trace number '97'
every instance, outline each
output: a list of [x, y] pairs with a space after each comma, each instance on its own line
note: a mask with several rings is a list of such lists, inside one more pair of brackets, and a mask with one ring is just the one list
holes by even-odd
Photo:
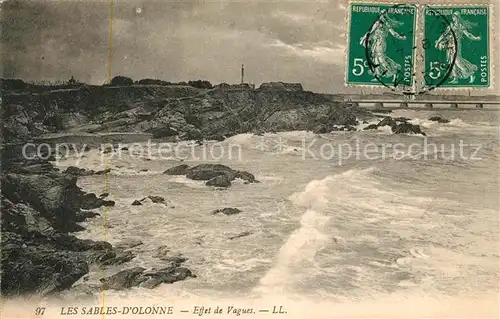
[[45, 309], [45, 307], [37, 307], [35, 310], [35, 315], [40, 316], [44, 315]]

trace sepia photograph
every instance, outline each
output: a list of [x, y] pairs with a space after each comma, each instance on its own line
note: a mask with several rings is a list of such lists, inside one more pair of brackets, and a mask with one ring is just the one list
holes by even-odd
[[1, 317], [6, 319], [61, 318], [191, 318], [196, 317], [312, 319], [347, 318], [500, 318], [500, 45], [499, 36], [500, 0], [7, 0], [0, 0], [0, 105]]

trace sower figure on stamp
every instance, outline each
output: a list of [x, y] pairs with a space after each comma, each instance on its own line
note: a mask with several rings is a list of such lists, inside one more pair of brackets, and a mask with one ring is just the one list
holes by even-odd
[[[393, 81], [395, 82], [403, 67], [388, 56], [386, 51], [387, 47], [387, 39], [389, 33], [397, 39], [402, 40], [406, 40], [406, 36], [400, 34], [396, 31], [394, 29], [403, 25], [403, 23], [390, 18], [387, 14], [383, 14], [380, 19], [373, 25], [372, 29], [363, 36], [360, 41], [360, 44], [369, 49], [371, 60], [374, 66], [374, 70], [372, 70], [375, 76], [379, 78], [384, 77], [393, 77]], [[375, 82], [378, 79], [374, 79]]]
[[[442, 51], [446, 51], [446, 55], [447, 63], [451, 65], [453, 61], [456, 51], [456, 59], [450, 75], [451, 83], [456, 84], [460, 80], [470, 78], [470, 83], [475, 82], [475, 73], [478, 69], [478, 66], [473, 64], [464, 58], [461, 51], [463, 35], [471, 40], [476, 41], [480, 41], [482, 37], [473, 35], [470, 31], [476, 24], [462, 19], [459, 13], [455, 12], [452, 18], [452, 22], [446, 29], [436, 42], [435, 47]], [[455, 34], [457, 47], [455, 49], [455, 42], [453, 34]]]

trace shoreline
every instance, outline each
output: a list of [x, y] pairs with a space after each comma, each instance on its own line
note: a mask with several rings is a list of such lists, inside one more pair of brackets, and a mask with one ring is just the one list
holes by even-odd
[[[336, 132], [360, 132], [382, 128], [390, 134], [425, 136], [420, 126], [411, 123], [411, 119], [393, 116], [389, 114], [377, 115], [375, 110], [353, 107], [328, 100], [324, 96], [304, 91], [259, 91], [260, 97], [247, 95], [247, 91], [234, 91], [214, 90], [194, 97], [149, 101], [143, 101], [143, 105], [137, 106], [136, 102], [126, 101], [127, 110], [114, 110], [112, 103], [101, 108], [102, 113], [93, 116], [64, 106], [54, 111], [50, 106], [39, 106], [37, 111], [19, 104], [7, 104], [3, 110], [7, 112], [2, 148], [2, 205], [2, 216], [6, 211], [12, 222], [2, 224], [2, 235], [12, 233], [7, 241], [2, 240], [2, 249], [8, 244], [12, 252], [3, 262], [10, 267], [5, 273], [21, 281], [22, 273], [17, 273], [16, 263], [23, 262], [23, 258], [46, 264], [45, 258], [58, 260], [62, 255], [68, 263], [62, 274], [56, 269], [47, 269], [47, 277], [36, 283], [26, 280], [17, 288], [11, 287], [6, 290], [11, 294], [30, 292], [46, 294], [72, 288], [73, 284], [89, 273], [89, 266], [97, 264], [105, 268], [110, 265], [122, 264], [136, 257], [126, 249], [118, 249], [107, 242], [96, 242], [78, 239], [73, 233], [84, 228], [77, 223], [96, 216], [94, 209], [113, 203], [106, 199], [109, 194], [88, 194], [76, 185], [79, 176], [107, 175], [111, 170], [89, 171], [75, 167], [69, 167], [61, 173], [49, 160], [50, 154], [28, 159], [22, 158], [20, 148], [27, 143], [52, 145], [63, 144], [85, 145], [94, 150], [104, 144], [111, 144], [111, 151], [102, 148], [102, 156], [113, 151], [115, 143], [140, 143], [152, 140], [170, 143], [191, 141], [199, 145], [209, 141], [224, 141], [240, 134], [252, 134], [256, 136], [283, 132], [306, 131], [318, 135]], [[184, 259], [175, 257], [165, 261], [165, 268], [159, 269], [153, 274], [140, 267], [132, 268], [122, 267], [120, 272], [105, 278], [101, 283], [111, 289], [131, 289], [141, 284], [153, 288], [163, 283], [168, 284], [197, 276], [182, 266]], [[194, 167], [169, 167], [173, 175], [191, 175], [191, 179], [204, 181], [205, 185], [227, 188], [236, 177], [250, 183], [257, 182], [251, 172], [238, 171], [215, 164], [202, 164]], [[77, 130], [92, 122], [109, 133], [101, 132], [90, 133]], [[65, 279], [61, 282], [50, 283], [49, 277], [55, 274], [66, 279], [66, 273], [78, 268], [78, 273], [71, 273], [70, 280]], [[58, 243], [53, 233], [44, 233], [43, 226], [48, 223], [63, 244]], [[17, 252], [33, 254], [18, 258]], [[47, 110], [53, 113], [47, 118], [42, 117]], [[35, 218], [35, 225], [29, 225], [30, 218]], [[58, 117], [59, 113], [67, 114], [69, 118]], [[38, 269], [24, 269], [25, 274]], [[56, 287], [46, 288], [46, 284], [52, 284]], [[449, 120], [437, 118], [437, 122]], [[166, 200], [153, 197], [160, 202]], [[94, 286], [88, 289], [94, 290], [99, 287]], [[121, 275], [129, 279], [123, 281]], [[366, 123], [367, 127], [359, 128]]]

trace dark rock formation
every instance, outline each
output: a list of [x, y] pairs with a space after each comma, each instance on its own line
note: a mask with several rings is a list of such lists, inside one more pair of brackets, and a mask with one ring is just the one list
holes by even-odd
[[426, 135], [421, 129], [419, 125], [416, 125], [406, 122], [410, 119], [404, 118], [398, 118], [386, 117], [376, 125], [377, 127], [390, 126], [393, 133], [398, 134], [415, 134]]
[[165, 256], [160, 258], [161, 260], [174, 264], [179, 265], [184, 262], [188, 260], [187, 258], [180, 255], [176, 255], [178, 256]]
[[110, 172], [111, 170], [112, 169], [99, 170], [101, 171], [88, 170], [81, 168], [70, 166], [62, 173], [69, 174], [76, 176], [84, 176], [99, 175], [103, 175]]
[[[219, 164], [201, 164], [194, 167], [185, 169], [186, 173], [186, 177], [195, 180], [201, 180], [208, 181], [213, 180], [209, 183], [214, 185], [214, 187], [216, 183], [227, 184], [227, 181], [232, 181], [237, 178], [241, 179], [250, 183], [258, 183], [254, 175], [248, 172], [244, 171], [238, 171], [234, 170], [227, 166]], [[214, 179], [220, 176], [225, 176], [228, 178], [220, 178], [216, 180]]]
[[111, 245], [105, 242], [97, 242], [89, 240], [82, 240], [57, 230], [52, 222], [30, 206], [22, 203], [15, 203], [3, 196], [1, 205], [2, 217], [2, 295], [16, 295], [26, 293], [44, 295], [55, 293], [68, 288], [75, 282], [89, 271], [89, 255], [98, 254], [113, 253]]
[[133, 239], [127, 239], [123, 240], [115, 245], [115, 248], [122, 249], [127, 249], [136, 247], [141, 245], [144, 243], [140, 240], [131, 238]]
[[392, 119], [395, 119], [393, 120], [397, 122], [401, 122], [405, 123], [409, 121], [411, 121], [411, 119], [410, 118], [402, 117], [396, 117]]
[[368, 126], [363, 129], [365, 130], [376, 130], [378, 129], [378, 125], [376, 124], [372, 124], [368, 125]]
[[260, 181], [256, 180], [254, 175], [248, 172], [244, 171], [234, 171], [234, 178], [237, 178], [245, 181], [251, 183], [260, 183]]
[[86, 194], [76, 184], [76, 176], [59, 172], [46, 160], [17, 157], [19, 149], [6, 153], [2, 153], [2, 173], [1, 177], [2, 187], [1, 202], [2, 258], [1, 287], [3, 295], [34, 294], [45, 295], [52, 294], [71, 287], [74, 283], [88, 272], [90, 263], [111, 264], [118, 264], [134, 258], [133, 254], [113, 249], [110, 243], [79, 239], [67, 233], [84, 229], [77, 223], [98, 215], [97, 213], [81, 210], [87, 206], [98, 207], [107, 203], [93, 194]]
[[313, 130], [320, 125], [324, 125], [326, 131], [330, 131], [328, 126], [335, 125], [344, 126], [348, 128], [357, 126], [356, 119], [372, 113], [362, 108], [339, 102], [337, 97], [305, 91], [300, 83], [286, 83], [276, 82], [266, 83], [256, 90], [247, 85], [237, 85], [234, 89], [214, 88], [210, 85], [192, 87], [185, 85], [130, 85], [130, 79], [120, 78], [119, 85], [89, 86], [83, 85], [73, 86], [68, 90], [59, 90], [53, 91], [54, 87], [36, 87], [26, 86], [27, 94], [19, 95], [18, 90], [8, 89], [4, 95], [4, 123], [6, 135], [10, 141], [26, 141], [28, 137], [45, 132], [72, 128], [91, 133], [105, 133], [109, 129], [119, 132], [149, 132], [159, 138], [175, 137], [179, 139], [211, 140], [243, 133], [261, 130], [266, 131]]
[[60, 291], [69, 288], [75, 282], [89, 271], [85, 256], [77, 252], [65, 251], [60, 251], [43, 246], [23, 246], [23, 239], [19, 237], [16, 243], [13, 238], [7, 239], [3, 238], [14, 234], [10, 233], [2, 233], [2, 294], [7, 295], [16, 295], [24, 293], [36, 293], [41, 295], [45, 295]]
[[102, 289], [106, 290], [110, 289], [119, 290], [130, 288], [139, 284], [146, 279], [138, 276], [143, 273], [147, 269], [140, 267], [132, 268], [120, 271], [113, 275], [106, 278], [101, 278], [100, 280], [102, 284]]
[[106, 290], [108, 289], [121, 290], [137, 286], [151, 289], [163, 283], [172, 283], [186, 279], [190, 277], [196, 277], [189, 269], [179, 266], [186, 259], [180, 259], [179, 262], [173, 262], [167, 267], [158, 270], [154, 269], [148, 271], [144, 268], [138, 267], [123, 270], [113, 275], [106, 278], [101, 278], [102, 288]]
[[378, 127], [387, 126], [392, 126], [390, 127], [397, 125], [397, 122], [391, 117], [387, 116], [381, 121], [377, 124]]
[[130, 78], [123, 76], [116, 76], [110, 80], [110, 85], [117, 86], [121, 86], [119, 85], [126, 86], [133, 85], [134, 83], [134, 81]]
[[204, 181], [210, 180], [218, 176], [223, 175], [227, 175], [233, 177], [234, 173], [232, 169], [226, 166], [218, 164], [201, 164], [187, 170], [186, 177], [193, 180], [206, 180]]
[[299, 83], [294, 83], [274, 82], [270, 82], [268, 83], [262, 83], [258, 89], [261, 90], [272, 90], [291, 91], [303, 91], [303, 86]]
[[219, 209], [212, 211], [213, 216], [214, 215], [220, 213], [227, 215], [233, 215], [238, 214], [243, 211], [236, 208], [222, 208], [224, 209]]
[[93, 193], [82, 195], [80, 204], [82, 209], [84, 209], [89, 210], [98, 208], [102, 206], [114, 206], [116, 202], [109, 200], [105, 200], [102, 198], [98, 197]]
[[76, 224], [74, 223], [76, 211], [80, 208], [78, 204], [78, 199], [82, 200], [82, 193], [76, 184], [76, 177], [55, 173], [51, 176], [45, 175], [25, 175], [9, 173], [2, 176], [2, 195], [15, 202], [23, 202], [27, 203], [42, 214], [45, 218], [54, 223], [56, 229], [63, 231], [73, 231], [77, 229]]
[[414, 134], [427, 135], [423, 132], [422, 132], [419, 125], [415, 125], [408, 123], [401, 123], [403, 124], [398, 124], [395, 126], [391, 127], [393, 133], [398, 134]]
[[22, 167], [19, 167], [17, 171], [15, 172], [22, 174], [30, 175], [32, 174], [36, 175], [54, 172], [58, 172], [59, 170], [49, 163], [43, 163], [39, 164], [35, 164]]
[[184, 164], [183, 164], [171, 168], [165, 171], [164, 170], [164, 174], [171, 175], [186, 175], [189, 168], [189, 166]]
[[32, 134], [33, 134], [34, 128], [32, 121], [28, 114], [25, 110], [21, 105], [11, 104], [6, 103], [2, 105], [2, 114], [0, 114], [2, 118], [2, 131], [3, 139], [5, 143], [20, 143], [27, 142]]
[[150, 195], [146, 197], [141, 200], [142, 201], [146, 200], [146, 198], [151, 200], [154, 203], [165, 203], [165, 198], [164, 198], [160, 196], [154, 196]]
[[189, 278], [189, 277], [196, 278], [196, 276], [189, 269], [182, 267], [177, 267], [176, 265], [172, 265], [158, 270], [154, 270], [143, 273], [141, 277], [145, 279], [140, 285], [142, 287], [151, 289], [163, 283], [169, 284]]
[[82, 211], [76, 212], [75, 221], [78, 222], [82, 222], [86, 220], [87, 219], [99, 216], [99, 213], [88, 211], [80, 210]]
[[445, 124], [451, 122], [448, 120], [438, 116], [436, 116], [429, 118], [430, 121], [434, 121], [436, 122]]
[[252, 232], [248, 231], [244, 231], [240, 233], [229, 237], [228, 239], [232, 240], [235, 239], [244, 237], [248, 236], [252, 234]]
[[224, 187], [230, 187], [231, 185], [231, 179], [229, 175], [223, 174], [225, 175], [220, 175], [213, 178], [207, 181], [206, 184], [207, 186]]
[[134, 203], [133, 201], [132, 205], [137, 206], [142, 205], [142, 204], [146, 199], [150, 199], [153, 203], [166, 204], [166, 199], [160, 196], [154, 196], [150, 195], [146, 197], [145, 197], [140, 200], [134, 200]]
[[314, 122], [313, 132], [317, 134], [321, 134], [328, 133], [335, 131], [356, 131], [355, 125], [356, 126], [359, 124], [357, 118], [358, 115], [368, 115], [368, 112], [355, 107], [338, 106], [327, 109], [324, 114], [317, 118]]

